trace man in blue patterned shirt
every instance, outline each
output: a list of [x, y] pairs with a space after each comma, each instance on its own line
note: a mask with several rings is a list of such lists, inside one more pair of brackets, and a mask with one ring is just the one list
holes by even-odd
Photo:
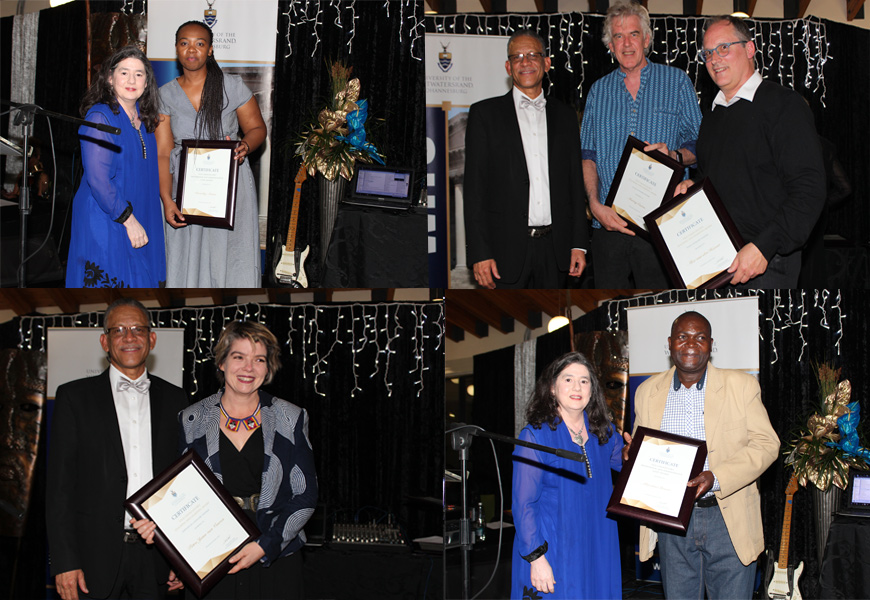
[[686, 73], [676, 68], [649, 62], [646, 57], [651, 46], [652, 34], [648, 10], [640, 4], [620, 1], [610, 5], [605, 19], [602, 39], [620, 66], [593, 84], [586, 102], [581, 132], [583, 175], [593, 219], [592, 251], [595, 288], [668, 288], [668, 281], [651, 244], [637, 236], [613, 209], [605, 205], [628, 136], [647, 142], [646, 151], [656, 149], [687, 166], [695, 163], [695, 148], [701, 117], [696, 94]]

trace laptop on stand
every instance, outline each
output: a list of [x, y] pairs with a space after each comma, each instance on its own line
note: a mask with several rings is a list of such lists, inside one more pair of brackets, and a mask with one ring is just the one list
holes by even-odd
[[844, 516], [857, 517], [870, 517], [870, 471], [857, 471], [851, 470], [849, 483], [842, 497], [842, 503], [840, 509], [835, 514]]
[[414, 171], [409, 169], [367, 164], [357, 162], [349, 190], [344, 199], [344, 203], [348, 205], [390, 210], [406, 211], [412, 207], [414, 198]]

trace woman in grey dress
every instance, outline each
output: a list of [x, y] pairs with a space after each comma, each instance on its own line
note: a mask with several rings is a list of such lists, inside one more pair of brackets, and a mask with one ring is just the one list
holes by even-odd
[[[167, 263], [167, 287], [261, 287], [257, 196], [252, 171], [245, 157], [264, 142], [267, 132], [257, 101], [239, 76], [223, 74], [213, 55], [212, 30], [203, 23], [190, 20], [176, 31], [176, 53], [183, 74], [160, 88], [160, 123], [156, 130], [160, 177], [160, 193], [164, 208]], [[233, 230], [187, 224], [175, 201], [182, 139], [223, 140], [240, 139], [235, 149], [235, 158], [239, 164], [235, 222]]]

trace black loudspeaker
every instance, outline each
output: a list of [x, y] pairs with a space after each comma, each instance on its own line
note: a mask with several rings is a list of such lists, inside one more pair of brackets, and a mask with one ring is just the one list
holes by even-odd
[[[56, 244], [52, 235], [42, 248], [25, 264], [26, 287], [63, 287], [65, 280], [65, 271], [56, 250]], [[4, 236], [0, 242], [0, 287], [16, 287], [18, 283], [18, 267], [20, 263], [20, 236]], [[28, 256], [36, 251], [44, 241], [44, 234], [35, 234], [28, 237], [26, 248]]]
[[825, 254], [827, 273], [827, 288], [832, 289], [838, 288], [853, 289], [865, 289], [870, 288], [870, 253], [866, 247], [858, 246], [843, 246], [841, 247], [825, 247]]

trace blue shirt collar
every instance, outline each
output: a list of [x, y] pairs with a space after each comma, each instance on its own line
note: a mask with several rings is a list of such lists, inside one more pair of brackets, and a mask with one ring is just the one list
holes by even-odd
[[[678, 377], [676, 370], [675, 369], [673, 380], [673, 387], [674, 391], [678, 391], [682, 384]], [[706, 380], [707, 369], [706, 368], [701, 378], [697, 383], [696, 386], [699, 391], [704, 389], [705, 380]]]

